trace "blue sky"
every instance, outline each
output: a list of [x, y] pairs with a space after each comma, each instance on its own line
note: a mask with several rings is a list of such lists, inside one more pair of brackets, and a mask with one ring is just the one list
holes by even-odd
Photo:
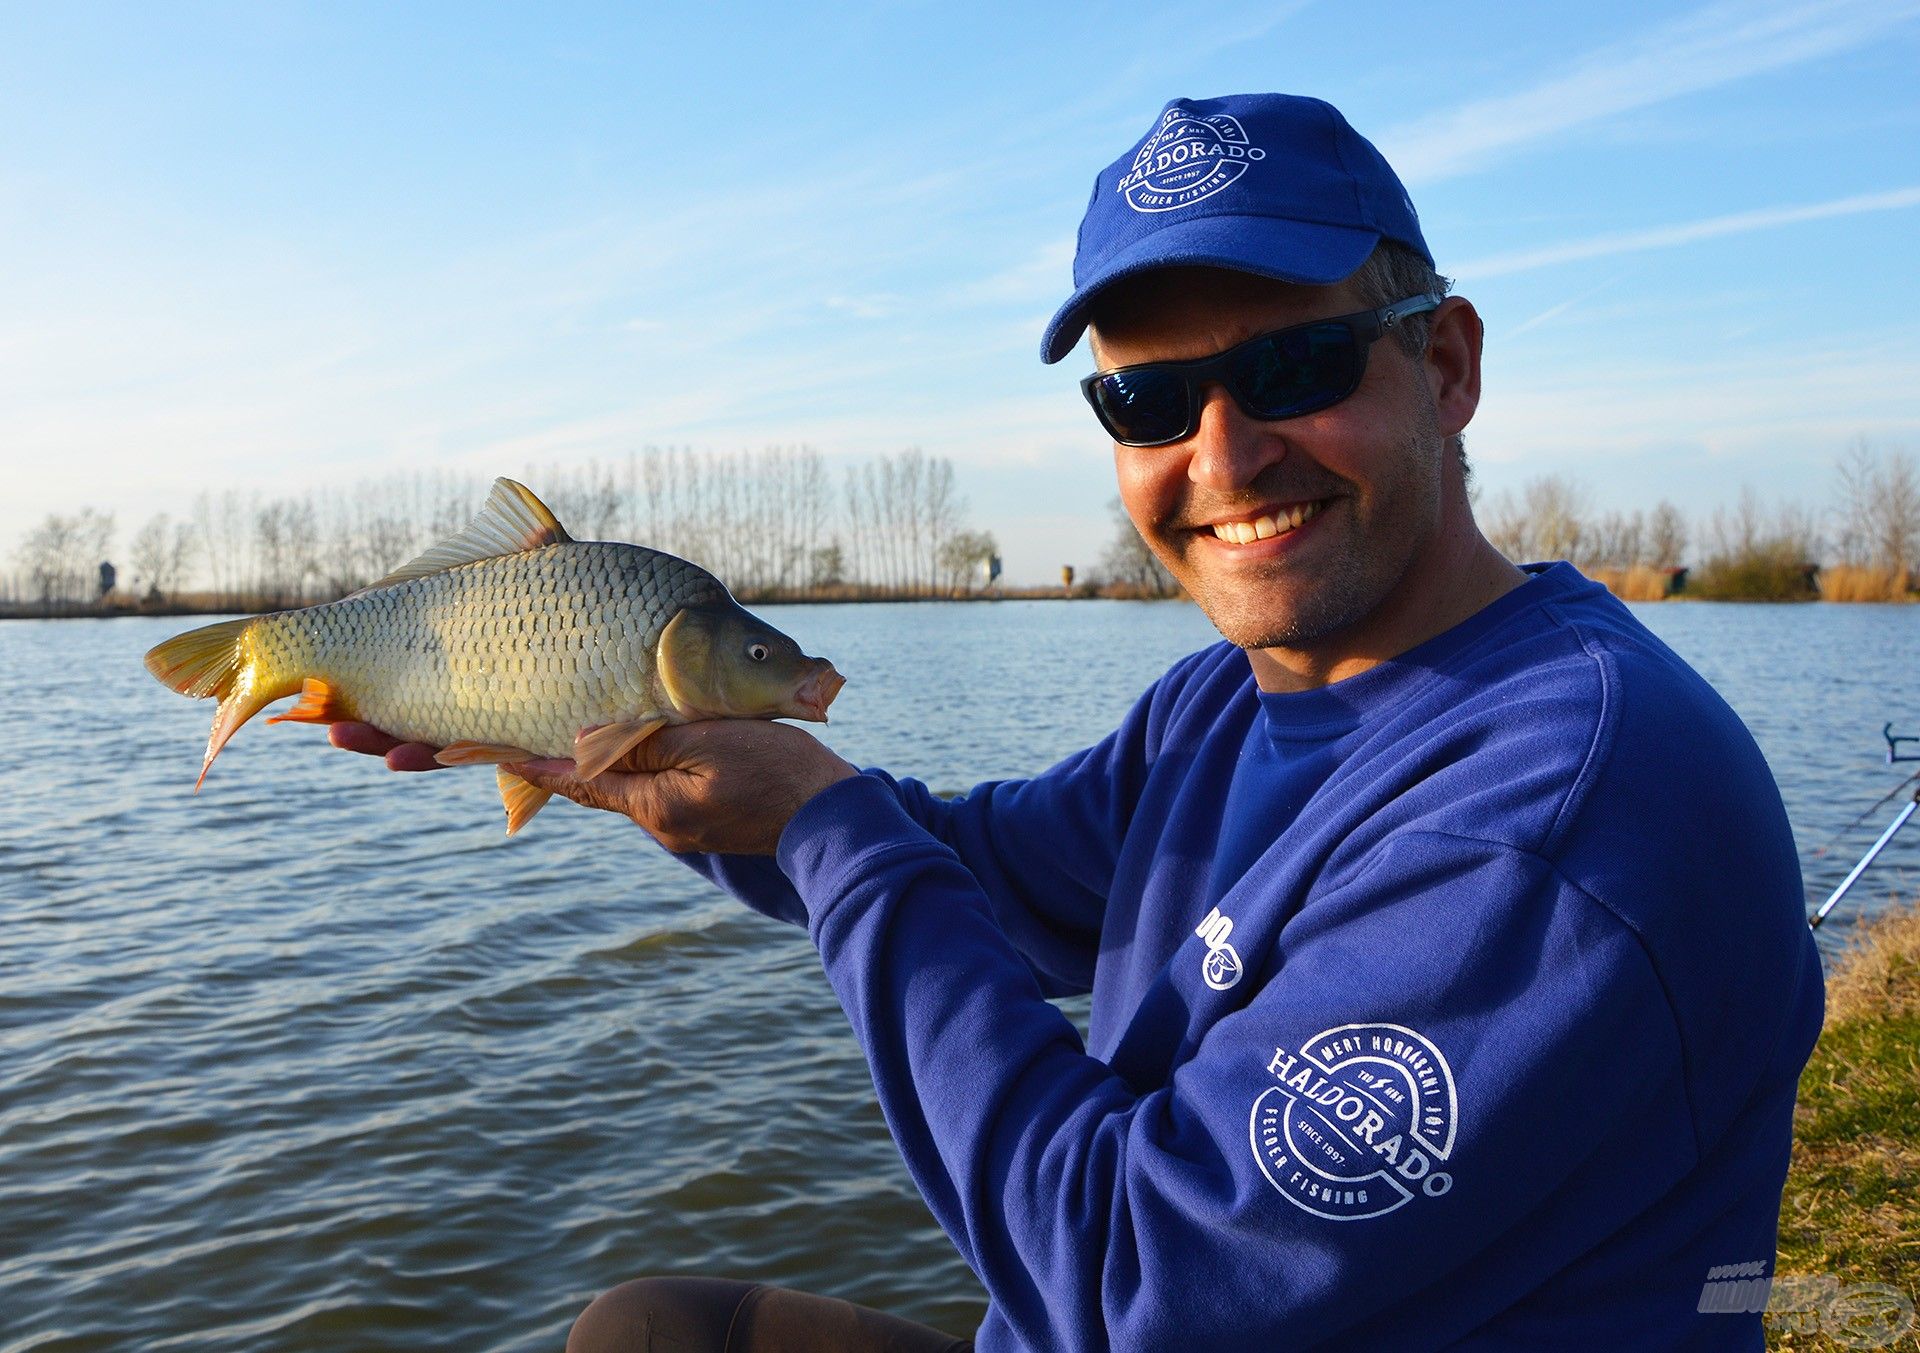
[[1053, 368], [1036, 357], [1043, 321], [1068, 290], [1072, 238], [1095, 171], [1140, 139], [1167, 98], [1275, 88], [1331, 99], [1402, 171], [1438, 260], [1488, 322], [1485, 399], [1468, 441], [1488, 493], [1550, 470], [1575, 473], [1601, 508], [1672, 500], [1701, 513], [1752, 485], [1767, 497], [1824, 502], [1834, 455], [1855, 437], [1920, 449], [1920, 91], [1920, 0], [1630, 4], [837, 5], [34, 4], [0, 2], [0, 446], [8, 471], [0, 556], [41, 516], [90, 504], [117, 512], [123, 543], [151, 510], [185, 511], [202, 487], [281, 493], [417, 469], [496, 474], [667, 443], [723, 450], [804, 443], [850, 458], [916, 445], [955, 460], [977, 524], [996, 531], [1016, 583], [1093, 563], [1110, 531], [1111, 453], [1073, 385], [1089, 366], [1083, 349]]

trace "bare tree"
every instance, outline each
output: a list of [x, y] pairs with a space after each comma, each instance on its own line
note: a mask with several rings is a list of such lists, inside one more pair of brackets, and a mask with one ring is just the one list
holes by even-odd
[[1100, 562], [1100, 571], [1106, 581], [1155, 597], [1173, 596], [1180, 590], [1173, 576], [1153, 553], [1126, 512], [1122, 500], [1116, 496], [1108, 505], [1114, 521], [1114, 534]]
[[1593, 543], [1593, 527], [1588, 523], [1585, 491], [1569, 477], [1552, 473], [1527, 481], [1517, 498], [1510, 490], [1504, 491], [1485, 515], [1482, 529], [1491, 543], [1510, 559], [1520, 562], [1560, 559], [1579, 562]]
[[1872, 517], [1875, 562], [1890, 571], [1912, 572], [1920, 545], [1920, 478], [1911, 452], [1894, 451], [1885, 454], [1877, 479], [1877, 490]]
[[44, 614], [52, 614], [57, 605], [68, 601], [74, 582], [70, 571], [75, 539], [74, 522], [68, 518], [51, 514], [27, 536], [17, 550], [16, 557], [28, 580], [30, 590]]
[[196, 542], [195, 533], [189, 523], [173, 521], [169, 514], [162, 512], [149, 519], [131, 543], [131, 556], [136, 575], [145, 583], [147, 599], [161, 600], [173, 595], [191, 564]]
[[1678, 567], [1685, 556], [1688, 540], [1688, 532], [1685, 519], [1676, 507], [1663, 498], [1654, 508], [1648, 525], [1646, 551], [1647, 561], [1656, 567], [1665, 568]]
[[957, 595], [972, 592], [976, 583], [984, 582], [986, 575], [986, 563], [999, 552], [996, 540], [990, 532], [961, 531], [949, 535], [941, 547], [939, 582], [946, 592]]

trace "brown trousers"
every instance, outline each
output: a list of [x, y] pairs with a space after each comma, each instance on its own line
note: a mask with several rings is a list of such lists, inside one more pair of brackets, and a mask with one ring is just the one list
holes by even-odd
[[837, 1299], [740, 1280], [698, 1277], [655, 1277], [628, 1281], [600, 1295], [577, 1319], [566, 1345], [567, 1353], [969, 1353], [973, 1344], [901, 1318]]

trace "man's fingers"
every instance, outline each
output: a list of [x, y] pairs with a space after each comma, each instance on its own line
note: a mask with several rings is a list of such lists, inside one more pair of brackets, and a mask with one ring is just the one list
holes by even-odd
[[428, 771], [450, 769], [435, 760], [436, 748], [422, 743], [400, 743], [387, 753], [385, 759], [389, 768], [396, 771]]
[[391, 737], [369, 724], [357, 722], [335, 722], [329, 726], [329, 742], [335, 747], [365, 754], [382, 756], [400, 744], [400, 740]]
[[576, 763], [570, 759], [539, 759], [510, 765], [504, 768], [536, 787], [558, 794], [584, 806], [625, 813], [628, 788], [636, 776], [610, 771], [590, 780], [578, 777]]
[[403, 742], [366, 723], [346, 721], [332, 724], [329, 730], [329, 740], [333, 746], [369, 755], [382, 756], [391, 770], [411, 772], [444, 769], [434, 758], [435, 748], [426, 744]]
[[713, 733], [713, 722], [704, 720], [661, 728], [626, 753], [615, 765], [620, 770], [634, 772], [656, 772], [687, 767], [696, 758], [697, 749]]

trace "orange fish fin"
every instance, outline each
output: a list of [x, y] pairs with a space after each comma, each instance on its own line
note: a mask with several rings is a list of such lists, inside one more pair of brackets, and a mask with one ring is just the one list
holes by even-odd
[[218, 623], [185, 633], [154, 647], [145, 657], [145, 666], [158, 679], [179, 693], [195, 698], [216, 697], [220, 700], [210, 733], [207, 749], [195, 788], [197, 794], [214, 759], [237, 729], [268, 705], [298, 690], [297, 678], [278, 681], [263, 680], [249, 650], [245, 634], [254, 621], [250, 618]]
[[541, 809], [552, 796], [552, 791], [538, 788], [502, 767], [497, 767], [496, 777], [508, 820], [507, 835], [512, 836]]
[[195, 793], [200, 788], [214, 759], [234, 733], [258, 712], [275, 701], [293, 693], [294, 688], [290, 682], [277, 687], [253, 682], [249, 669], [221, 701], [215, 715], [202, 768], [195, 785]]
[[461, 740], [449, 744], [436, 752], [434, 759], [444, 766], [483, 764], [510, 764], [536, 759], [537, 754], [521, 748], [505, 745]]
[[601, 774], [666, 724], [665, 718], [605, 725], [577, 734], [574, 755], [579, 778], [589, 779]]
[[246, 660], [239, 640], [253, 620], [241, 619], [202, 627], [177, 636], [154, 647], [145, 655], [145, 664], [150, 673], [176, 692], [195, 698], [214, 696], [226, 699]]
[[525, 486], [505, 477], [497, 479], [478, 515], [461, 530], [353, 596], [475, 562], [573, 540], [550, 510]]
[[318, 677], [306, 677], [303, 682], [298, 703], [290, 709], [267, 720], [270, 725], [285, 722], [330, 723], [344, 721], [353, 717], [340, 692]]

